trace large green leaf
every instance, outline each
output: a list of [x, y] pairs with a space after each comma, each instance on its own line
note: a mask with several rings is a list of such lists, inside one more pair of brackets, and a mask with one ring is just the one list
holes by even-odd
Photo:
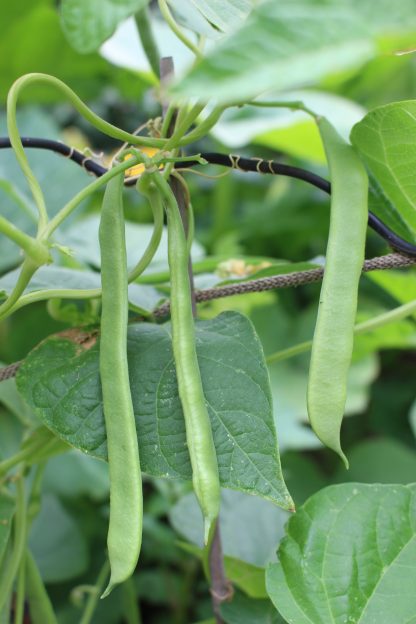
[[148, 4], [148, 0], [63, 0], [61, 5], [62, 25], [69, 42], [79, 53], [86, 53], [96, 51], [104, 41], [112, 35], [119, 23]]
[[416, 239], [416, 187], [414, 181], [414, 165], [416, 158], [416, 101], [405, 101], [390, 104], [376, 108], [367, 114], [364, 119], [354, 126], [351, 135], [351, 141], [359, 151], [374, 179], [373, 186], [379, 201], [375, 205], [389, 220], [394, 225], [398, 221], [402, 231]]
[[[230, 311], [210, 320], [196, 323], [197, 347], [205, 395], [211, 419], [222, 486], [260, 495], [288, 509], [293, 505], [282, 478], [274, 424], [268, 376], [260, 343], [248, 318]], [[99, 345], [95, 344], [87, 351], [67, 338], [53, 337], [43, 343], [28, 356], [18, 374], [18, 386], [24, 397], [49, 428], [70, 444], [100, 458], [106, 458], [106, 444], [98, 361]], [[143, 471], [155, 476], [190, 479], [191, 471], [186, 443], [184, 423], [177, 387], [171, 342], [171, 325], [143, 324], [130, 325], [128, 333], [128, 354], [132, 394]]]
[[329, 487], [311, 497], [287, 525], [287, 536], [283, 541], [278, 552], [279, 562], [271, 565], [267, 572], [267, 586], [269, 595], [283, 617], [289, 622], [300, 624], [343, 624], [348, 621], [363, 624], [409, 624], [415, 622], [416, 600], [416, 485], [368, 485], [353, 483]]
[[222, 43], [214, 48], [203, 61], [175, 86], [178, 93], [229, 102], [253, 97], [271, 88], [282, 90], [314, 83], [328, 74], [356, 66], [375, 56], [381, 38], [389, 34], [388, 40], [383, 39], [383, 50], [394, 49], [416, 31], [416, 17], [413, 0], [403, 0], [399, 3], [392, 3], [388, 0], [380, 0], [375, 11], [373, 0], [294, 0], [285, 3], [267, 0], [258, 4], [242, 27]]

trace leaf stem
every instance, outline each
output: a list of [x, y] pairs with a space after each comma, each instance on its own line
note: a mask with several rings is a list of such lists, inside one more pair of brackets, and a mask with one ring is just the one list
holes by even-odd
[[30, 259], [26, 258], [21, 266], [21, 270], [15, 286], [11, 293], [4, 303], [0, 307], [0, 320], [5, 318], [7, 316], [11, 309], [18, 300], [24, 291], [33, 275], [39, 267], [39, 265], [35, 263]]
[[162, 15], [164, 19], [172, 31], [177, 37], [187, 48], [191, 50], [198, 59], [202, 58], [202, 53], [198, 46], [197, 46], [191, 42], [179, 26], [171, 13], [167, 4], [166, 0], [159, 0], [159, 8]]
[[[381, 314], [373, 318], [355, 325], [354, 330], [354, 335], [357, 335], [372, 331], [390, 323], [399, 321], [416, 312], [416, 300], [410, 302], [397, 307], [390, 311]], [[306, 352], [310, 350], [312, 346], [312, 339], [277, 352], [266, 357], [266, 362], [269, 364], [284, 360]]]
[[38, 232], [43, 230], [48, 222], [47, 210], [42, 190], [30, 166], [24, 150], [17, 125], [16, 116], [17, 101], [22, 90], [34, 83], [45, 83], [57, 89], [70, 101], [77, 111], [95, 127], [105, 134], [133, 145], [138, 145], [162, 148], [166, 143], [165, 139], [160, 139], [135, 135], [122, 130], [102, 119], [91, 110], [84, 103], [64, 82], [50, 75], [39, 73], [29, 73], [16, 80], [9, 91], [7, 101], [7, 123], [10, 140], [19, 164], [27, 180], [39, 212]]
[[14, 624], [23, 624], [24, 612], [25, 589], [26, 587], [25, 560], [24, 555], [20, 561], [19, 568], [17, 575], [16, 591], [15, 596], [15, 604], [14, 608], [15, 612], [14, 619]]
[[[258, 101], [254, 100], [242, 104], [256, 107], [271, 108], [288, 108], [297, 111], [301, 111], [307, 113], [316, 119], [317, 114], [307, 107], [305, 105], [302, 101], [278, 101]], [[237, 106], [241, 106], [241, 104], [237, 104]]]
[[63, 207], [50, 221], [41, 233], [42, 239], [48, 239], [56, 229], [73, 211], [84, 200], [91, 194], [103, 186], [116, 175], [131, 168], [137, 164], [142, 164], [144, 161], [142, 157], [138, 151], [134, 151], [131, 158], [110, 169], [103, 175], [84, 188]]
[[5, 218], [0, 215], [0, 232], [10, 239], [23, 249], [27, 256], [31, 258], [36, 264], [40, 265], [45, 264], [51, 261], [49, 251], [46, 245], [27, 234], [16, 227]]
[[226, 108], [226, 106], [219, 106], [214, 108], [212, 112], [192, 131], [188, 134], [182, 137], [177, 143], [176, 147], [182, 147], [194, 142], [204, 137], [212, 128], [217, 122]]
[[154, 222], [154, 226], [151, 238], [141, 258], [134, 268], [129, 272], [128, 281], [131, 282], [138, 278], [148, 266], [153, 258], [159, 246], [163, 232], [164, 218], [164, 211], [160, 196], [156, 189], [153, 187], [149, 187], [146, 196], [150, 204], [153, 214]]
[[174, 131], [172, 135], [169, 139], [165, 147], [166, 150], [173, 149], [182, 141], [186, 132], [192, 125], [205, 107], [205, 103], [198, 102], [188, 111], [184, 108], [181, 109], [177, 118]]
[[11, 554], [2, 571], [2, 577], [0, 583], [0, 613], [6, 604], [19, 568], [20, 563], [24, 554], [27, 532], [25, 491], [24, 484], [24, 479], [21, 475], [16, 481], [16, 510], [14, 518], [13, 545]]

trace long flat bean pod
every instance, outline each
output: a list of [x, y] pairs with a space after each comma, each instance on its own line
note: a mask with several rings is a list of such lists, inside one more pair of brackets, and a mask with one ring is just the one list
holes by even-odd
[[140, 553], [142, 530], [142, 516], [143, 512], [141, 474], [136, 429], [130, 389], [126, 348], [128, 312], [127, 267], [122, 199], [123, 175], [118, 175], [109, 182], [104, 196], [99, 233], [101, 256], [102, 305], [100, 355], [100, 374], [102, 387], [104, 415], [106, 427], [110, 481], [110, 516], [107, 542], [111, 572], [109, 584], [103, 596], [107, 595], [115, 585], [124, 581], [133, 573]]
[[[220, 487], [217, 461], [211, 426], [204, 395], [196, 349], [194, 324], [188, 270], [188, 254], [187, 243], [177, 202], [168, 184], [160, 173], [149, 174], [162, 195], [166, 207], [168, 227], [168, 255], [171, 284], [171, 314], [173, 349], [179, 393], [185, 420], [187, 443], [191, 461], [193, 486], [204, 517], [204, 537], [207, 544], [211, 527], [218, 516], [220, 503]], [[147, 183], [144, 176], [143, 185]]]
[[364, 258], [365, 236], [368, 213], [367, 205], [368, 179], [366, 172], [353, 147], [344, 141], [325, 118], [318, 118], [318, 124], [330, 169], [332, 189], [330, 227], [326, 256], [326, 262], [312, 347], [307, 396], [309, 418], [313, 429], [322, 442], [339, 454], [348, 466], [340, 444], [340, 429], [345, 407], [347, 377], [352, 355], [354, 326], [357, 304], [358, 285]]

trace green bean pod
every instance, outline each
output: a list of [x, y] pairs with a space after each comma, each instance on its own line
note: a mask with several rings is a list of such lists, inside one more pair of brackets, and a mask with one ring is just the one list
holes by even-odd
[[123, 175], [118, 175], [108, 183], [103, 201], [99, 233], [101, 256], [102, 305], [100, 353], [100, 372], [107, 440], [110, 481], [110, 516], [107, 542], [111, 572], [109, 584], [102, 597], [108, 595], [115, 585], [124, 581], [131, 576], [136, 566], [141, 546], [143, 505], [141, 475], [136, 428], [130, 389], [126, 348], [127, 336], [128, 302], [127, 266], [122, 198]]
[[332, 191], [330, 225], [325, 268], [312, 347], [307, 394], [308, 413], [313, 430], [322, 442], [340, 455], [348, 468], [348, 462], [341, 449], [340, 432], [346, 399], [347, 376], [352, 356], [354, 325], [356, 315], [359, 280], [363, 264], [368, 211], [368, 176], [354, 148], [343, 140], [325, 118], [318, 118], [318, 125], [329, 165]]
[[[186, 436], [192, 469], [193, 487], [204, 517], [204, 539], [207, 544], [210, 532], [219, 514], [220, 500], [220, 486], [217, 460], [210, 421], [204, 395], [196, 348], [194, 323], [188, 269], [188, 261], [189, 257], [186, 238], [178, 206], [172, 191], [163, 176], [156, 172], [151, 177], [163, 197], [167, 213], [168, 231], [168, 255], [171, 284], [171, 310], [172, 340], [179, 394], [185, 419]], [[145, 178], [142, 184], [147, 184]]]

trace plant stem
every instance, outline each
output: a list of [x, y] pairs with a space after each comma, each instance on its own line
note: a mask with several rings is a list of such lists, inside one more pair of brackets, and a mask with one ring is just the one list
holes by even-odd
[[214, 108], [212, 112], [192, 131], [178, 140], [176, 147], [182, 147], [194, 142], [204, 137], [212, 128], [217, 122], [226, 108], [225, 106], [219, 106]]
[[[355, 325], [354, 330], [354, 335], [358, 335], [369, 331], [373, 331], [387, 324], [401, 320], [405, 318], [416, 311], [416, 300], [402, 305], [392, 310], [379, 315], [373, 318]], [[269, 364], [288, 359], [302, 353], [309, 351], [312, 346], [312, 339], [277, 352], [266, 357], [266, 362]]]
[[[111, 137], [122, 141], [132, 145], [139, 145], [150, 147], [163, 148], [166, 140], [140, 136], [125, 131], [107, 122], [94, 113], [75, 93], [72, 89], [59, 79], [49, 75], [41, 73], [27, 74], [16, 80], [9, 91], [8, 104], [13, 111], [15, 109], [18, 97], [21, 91], [29, 85], [35, 82], [42, 82], [54, 87], [60, 91], [71, 103], [80, 114], [95, 127], [103, 133]], [[17, 127], [14, 124], [12, 129], [17, 131]]]
[[[14, 467], [23, 462], [28, 461], [37, 452], [41, 450], [43, 451], [45, 447], [48, 443], [45, 444], [45, 439], [41, 436], [35, 436], [24, 443], [24, 447], [19, 451], [10, 457], [0, 462], [0, 478], [1, 478]], [[54, 438], [52, 441], [56, 441]]]
[[4, 303], [0, 307], [0, 320], [4, 318], [23, 293], [33, 275], [40, 266], [36, 264], [30, 259], [26, 258], [21, 266], [19, 277], [14, 288]]
[[139, 136], [126, 132], [107, 122], [91, 111], [84, 103], [65, 83], [50, 75], [39, 73], [31, 73], [23, 76], [14, 82], [8, 94], [7, 103], [7, 121], [10, 140], [19, 164], [27, 180], [39, 212], [38, 232], [43, 230], [47, 224], [48, 218], [43, 192], [29, 164], [20, 137], [16, 119], [17, 102], [21, 91], [31, 84], [40, 82], [52, 86], [57, 89], [70, 101], [77, 111], [87, 119], [92, 125], [105, 134], [133, 145], [138, 145], [163, 148], [166, 140]]
[[150, 204], [153, 214], [154, 222], [154, 226], [151, 239], [141, 258], [134, 268], [128, 273], [128, 281], [131, 282], [138, 278], [148, 266], [153, 258], [159, 246], [163, 232], [164, 218], [164, 212], [161, 200], [160, 195], [155, 188], [150, 186], [147, 192], [147, 198]]
[[[288, 108], [297, 111], [301, 111], [307, 113], [316, 119], [316, 114], [312, 110], [305, 106], [302, 101], [278, 101], [252, 101], [242, 104], [256, 107], [271, 108]], [[239, 104], [236, 105], [239, 106]]]
[[48, 224], [41, 233], [42, 239], [48, 239], [55, 230], [73, 211], [77, 206], [91, 194], [102, 187], [107, 184], [108, 181], [121, 172], [130, 168], [137, 164], [143, 164], [144, 160], [137, 151], [135, 152], [130, 159], [112, 168], [103, 175], [84, 188], [63, 207]]
[[182, 140], [186, 132], [194, 122], [205, 107], [205, 103], [197, 102], [188, 112], [183, 107], [178, 116], [173, 134], [166, 144], [165, 149], [174, 149]]
[[24, 612], [25, 588], [26, 588], [25, 559], [24, 555], [20, 561], [19, 568], [17, 578], [15, 600], [15, 607], [14, 624], [23, 624]]
[[79, 624], [90, 624], [92, 618], [107, 578], [109, 574], [110, 570], [110, 565], [108, 560], [106, 560], [103, 565], [100, 571], [95, 584], [94, 588], [89, 595], [82, 617]]
[[16, 227], [5, 218], [0, 215], [0, 232], [10, 239], [23, 249], [27, 256], [31, 258], [36, 264], [40, 265], [45, 264], [51, 261], [50, 255], [47, 246], [34, 238], [30, 236]]
[[145, 6], [135, 14], [135, 20], [138, 31], [143, 48], [152, 70], [157, 77], [159, 77], [159, 69], [160, 57], [158, 48], [153, 34], [148, 7]]
[[13, 586], [14, 581], [20, 565], [23, 556], [26, 543], [27, 525], [24, 479], [21, 475], [16, 481], [16, 510], [14, 518], [13, 537], [13, 546], [11, 554], [2, 571], [2, 577], [0, 583], [0, 612], [3, 610]]
[[122, 599], [124, 607], [124, 617], [127, 624], [142, 624], [142, 620], [138, 603], [137, 597], [132, 579], [132, 577], [122, 584], [122, 589], [123, 597]]
[[29, 550], [26, 551], [26, 569], [27, 591], [31, 620], [35, 624], [58, 624], [53, 608], [34, 559]]
[[191, 42], [178, 25], [172, 15], [167, 4], [166, 0], [159, 0], [159, 7], [162, 15], [164, 19], [172, 31], [185, 46], [193, 52], [198, 59], [202, 57], [201, 51], [196, 45]]

